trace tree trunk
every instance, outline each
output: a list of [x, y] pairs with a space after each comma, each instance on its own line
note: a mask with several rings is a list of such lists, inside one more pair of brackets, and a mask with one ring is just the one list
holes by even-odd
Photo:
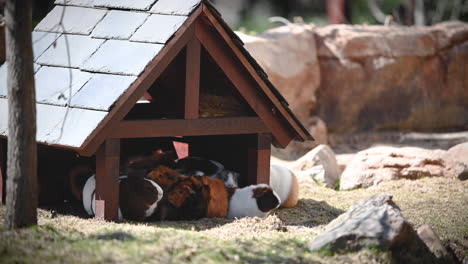
[[36, 112], [32, 44], [31, 30], [32, 26], [31, 0], [7, 0], [5, 10], [7, 58], [8, 66], [8, 95], [9, 113], [8, 140], [7, 181], [6, 202], [7, 206], [6, 229], [20, 228], [37, 224], [37, 148], [35, 139], [36, 133]]
[[345, 12], [346, 11], [345, 4], [345, 0], [328, 0], [327, 2], [327, 6], [328, 22], [331, 24], [342, 24], [348, 22], [346, 21]]

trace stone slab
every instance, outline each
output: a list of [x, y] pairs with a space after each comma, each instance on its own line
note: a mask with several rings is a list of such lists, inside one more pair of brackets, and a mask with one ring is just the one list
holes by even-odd
[[144, 13], [138, 12], [121, 11], [117, 10], [111, 10], [106, 16], [95, 28], [92, 33], [92, 37], [96, 38], [115, 39], [129, 39], [135, 32], [144, 22], [148, 17], [149, 15]]
[[175, 16], [154, 14], [149, 17], [146, 21], [134, 34], [131, 39], [133, 41], [145, 42], [154, 43], [161, 43], [163, 44], [167, 42], [187, 19], [187, 17], [183, 16]]
[[162, 49], [163, 45], [157, 44], [141, 43], [119, 40], [108, 40], [100, 47], [96, 53], [83, 64], [82, 69], [93, 72], [118, 74], [125, 75], [132, 75], [137, 76], [142, 73], [147, 65], [159, 52]]
[[87, 59], [97, 50], [105, 40], [99, 39], [94, 39], [88, 36], [64, 34], [58, 38], [55, 45], [53, 45], [46, 50], [36, 61], [38, 64], [45, 65], [58, 66], [74, 68], [79, 68], [83, 63]]

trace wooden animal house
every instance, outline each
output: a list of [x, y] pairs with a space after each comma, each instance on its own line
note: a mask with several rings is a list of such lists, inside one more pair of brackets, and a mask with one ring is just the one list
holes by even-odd
[[[33, 33], [37, 110], [37, 142], [52, 148], [68, 149], [82, 156], [95, 157], [97, 185], [96, 192], [96, 217], [115, 220], [117, 215], [119, 192], [118, 177], [122, 146], [136, 144], [145, 145], [146, 140], [174, 140], [179, 155], [191, 155], [212, 158], [241, 173], [241, 185], [269, 182], [270, 144], [284, 148], [293, 140], [314, 140], [290, 110], [286, 101], [270, 82], [266, 74], [245, 49], [242, 42], [228, 26], [210, 3], [200, 0], [138, 0], [126, 1], [104, 0], [56, 0], [56, 6], [36, 27]], [[0, 69], [0, 152], [1, 175], [5, 176], [5, 161], [7, 129], [7, 113], [6, 62]]]

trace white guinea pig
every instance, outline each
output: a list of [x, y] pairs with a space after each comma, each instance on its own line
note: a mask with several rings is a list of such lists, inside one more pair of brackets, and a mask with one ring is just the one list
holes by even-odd
[[289, 208], [293, 207], [297, 205], [299, 192], [299, 187], [296, 175], [289, 169], [283, 166], [275, 164], [270, 165], [270, 185], [273, 190], [277, 193], [282, 202], [281, 205], [283, 207]]

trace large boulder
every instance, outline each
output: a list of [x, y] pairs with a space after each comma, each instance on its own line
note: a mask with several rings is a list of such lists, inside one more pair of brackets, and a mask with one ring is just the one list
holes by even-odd
[[[314, 25], [307, 25], [291, 24], [289, 25], [275, 28], [255, 36], [248, 35], [238, 32], [237, 33], [244, 43], [246, 48], [258, 62], [266, 72], [270, 80], [287, 100], [291, 109], [306, 128], [314, 137], [319, 144], [327, 144], [327, 129], [325, 123], [318, 117], [310, 116], [310, 111], [316, 104], [316, 97], [315, 93], [320, 83], [320, 70], [317, 55], [316, 43], [314, 29]], [[286, 150], [275, 150], [274, 154], [279, 157], [285, 159], [296, 159], [318, 145], [313, 142], [292, 142]]]
[[464, 142], [466, 143], [459, 144], [449, 149], [446, 154], [445, 157], [446, 160], [451, 160], [455, 167], [453, 168], [456, 170], [457, 176], [460, 180], [467, 180], [468, 178], [468, 142]]
[[320, 84], [320, 71], [317, 56], [317, 51], [313, 25], [303, 25], [292, 24], [275, 28], [256, 36], [245, 35], [241, 33], [237, 33], [245, 44], [246, 48], [259, 63], [263, 68], [272, 82], [279, 90], [289, 103], [292, 110], [298, 117], [302, 121], [306, 121], [309, 116], [309, 112], [311, 108], [316, 102], [315, 92]]
[[392, 200], [392, 195], [387, 193], [381, 193], [359, 202], [355, 204], [346, 212], [333, 221], [327, 226], [325, 231], [317, 236], [309, 245], [309, 249], [312, 251], [326, 250], [335, 253], [345, 253], [349, 251], [356, 251], [366, 248], [376, 248], [383, 251], [391, 251], [391, 255], [397, 263], [437, 263], [437, 260], [427, 247], [421, 240], [410, 224], [404, 219], [399, 208]]
[[[325, 145], [319, 145], [308, 153], [296, 161], [291, 165], [291, 169], [295, 171], [299, 175], [306, 175], [311, 176], [314, 180], [316, 182], [330, 188], [335, 188], [340, 178], [341, 171], [336, 159], [335, 154], [329, 146]], [[318, 167], [321, 166], [322, 168]]]
[[367, 187], [378, 184], [385, 181], [401, 179], [417, 179], [425, 177], [459, 177], [465, 168], [462, 163], [457, 160], [452, 158], [448, 158], [447, 151], [441, 150], [431, 150], [413, 147], [378, 146], [359, 152], [347, 166], [341, 176], [340, 190], [349, 190], [361, 187]]
[[316, 29], [316, 35], [321, 76], [321, 84], [316, 93], [318, 105], [311, 113], [321, 117], [326, 122], [330, 132], [348, 132], [370, 130], [411, 130], [462, 129], [468, 127], [468, 90], [466, 86], [468, 77], [468, 24], [457, 22], [448, 22], [430, 27], [400, 27], [333, 25]]

